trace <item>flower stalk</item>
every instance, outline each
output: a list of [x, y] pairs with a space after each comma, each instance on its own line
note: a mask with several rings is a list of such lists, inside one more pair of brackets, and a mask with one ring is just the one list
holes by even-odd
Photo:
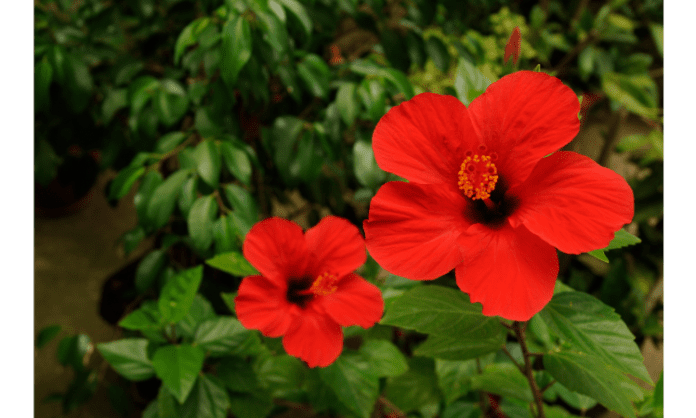
[[527, 322], [523, 322], [515, 321], [513, 324], [513, 328], [522, 350], [524, 361], [524, 372], [529, 382], [535, 402], [537, 411], [536, 418], [545, 418], [543, 406], [542, 392], [534, 379], [532, 365], [532, 355], [529, 351], [527, 346], [525, 333], [527, 324]]

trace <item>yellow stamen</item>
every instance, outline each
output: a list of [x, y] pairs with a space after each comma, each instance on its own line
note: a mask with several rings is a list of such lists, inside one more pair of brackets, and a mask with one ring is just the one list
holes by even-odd
[[[458, 186], [464, 195], [472, 199], [488, 199], [491, 193], [495, 188], [498, 178], [496, 165], [491, 161], [497, 159], [497, 155], [493, 152], [492, 155], [480, 155], [467, 152], [467, 155], [461, 165], [458, 174]], [[485, 151], [485, 146], [482, 150]]]
[[327, 295], [333, 293], [337, 290], [336, 284], [338, 280], [338, 276], [334, 274], [328, 272], [324, 272], [317, 277], [314, 281], [312, 285], [309, 290], [312, 293], [316, 295]]

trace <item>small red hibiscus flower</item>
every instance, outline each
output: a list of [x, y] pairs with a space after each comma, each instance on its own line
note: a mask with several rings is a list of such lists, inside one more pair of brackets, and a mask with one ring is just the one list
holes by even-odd
[[379, 289], [353, 272], [367, 260], [364, 241], [357, 228], [346, 220], [329, 215], [305, 233], [296, 223], [279, 218], [269, 218], [254, 225], [247, 235], [243, 247], [244, 256], [262, 274], [243, 278], [235, 302], [238, 319], [246, 328], [259, 330], [265, 335], [271, 337], [283, 336], [283, 345], [287, 353], [303, 360], [311, 367], [329, 365], [340, 355], [343, 345], [342, 326], [358, 325], [364, 328], [374, 325], [382, 316], [384, 303]]
[[551, 300], [558, 269], [556, 248], [565, 253], [576, 254], [605, 247], [621, 227], [633, 219], [633, 191], [621, 176], [580, 154], [557, 150], [572, 140], [579, 131], [579, 101], [573, 91], [556, 78], [542, 73], [522, 71], [505, 76], [493, 84], [467, 108], [454, 97], [424, 93], [391, 109], [377, 124], [373, 137], [373, 148], [378, 166], [410, 181], [385, 183], [371, 201], [368, 220], [364, 224], [367, 248], [378, 263], [391, 273], [415, 280], [433, 280], [454, 269], [459, 288], [470, 295], [471, 301], [483, 303], [483, 314], [521, 321], [529, 319]]

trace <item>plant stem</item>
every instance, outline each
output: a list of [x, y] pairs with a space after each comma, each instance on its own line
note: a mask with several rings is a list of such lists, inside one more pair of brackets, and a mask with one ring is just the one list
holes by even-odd
[[524, 359], [524, 372], [529, 382], [536, 405], [537, 411], [537, 418], [545, 418], [543, 407], [542, 393], [539, 388], [533, 375], [531, 356], [527, 346], [525, 332], [527, 323], [523, 322], [515, 321], [513, 325], [514, 330], [522, 350]]

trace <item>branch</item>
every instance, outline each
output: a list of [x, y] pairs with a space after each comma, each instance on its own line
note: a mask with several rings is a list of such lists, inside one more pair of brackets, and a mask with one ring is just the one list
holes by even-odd
[[526, 343], [525, 331], [527, 323], [526, 322], [522, 323], [518, 321], [515, 321], [513, 326], [524, 356], [524, 371], [530, 385], [535, 401], [537, 409], [537, 418], [545, 418], [545, 415], [543, 407], [542, 393], [539, 388], [533, 375], [532, 363], [530, 359], [531, 356]]

